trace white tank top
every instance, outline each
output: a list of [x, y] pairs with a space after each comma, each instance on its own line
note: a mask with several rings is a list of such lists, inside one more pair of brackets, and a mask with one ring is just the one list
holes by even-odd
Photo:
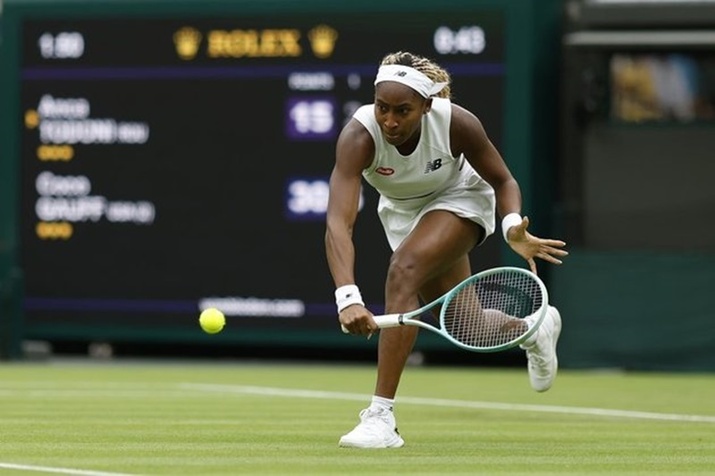
[[452, 156], [450, 145], [451, 100], [442, 98], [433, 98], [431, 110], [423, 116], [419, 143], [413, 152], [406, 156], [401, 155], [396, 148], [385, 140], [374, 115], [374, 105], [364, 105], [357, 110], [353, 117], [363, 125], [371, 135], [375, 144], [375, 154], [372, 164], [362, 172], [364, 179], [382, 195], [393, 200], [404, 200], [426, 197], [455, 183], [464, 175], [478, 175], [462, 155], [456, 158]]

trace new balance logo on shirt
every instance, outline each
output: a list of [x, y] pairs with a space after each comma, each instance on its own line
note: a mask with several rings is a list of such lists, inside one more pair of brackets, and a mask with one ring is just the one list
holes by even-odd
[[439, 158], [427, 162], [424, 173], [425, 174], [438, 170], [442, 165], [442, 160], [443, 159]]

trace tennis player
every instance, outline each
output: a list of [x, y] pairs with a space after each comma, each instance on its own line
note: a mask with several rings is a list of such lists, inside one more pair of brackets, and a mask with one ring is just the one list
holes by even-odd
[[[566, 254], [564, 241], [538, 238], [527, 231], [529, 219], [520, 215], [522, 203], [519, 186], [474, 114], [450, 101], [450, 76], [443, 68], [426, 58], [407, 52], [396, 52], [383, 57], [374, 84], [374, 103], [360, 107], [341, 132], [337, 141], [335, 164], [331, 175], [325, 244], [328, 263], [336, 288], [335, 294], [340, 323], [352, 334], [369, 336], [378, 331], [371, 312], [366, 309], [354, 276], [355, 251], [352, 234], [357, 215], [362, 177], [380, 193], [378, 214], [393, 252], [389, 265], [385, 287], [385, 313], [408, 312], [441, 296], [472, 274], [468, 253], [494, 232], [497, 212], [500, 216], [503, 236], [513, 250], [526, 260], [531, 270], [536, 273], [535, 257], [557, 265]], [[401, 327], [380, 330], [377, 363], [377, 380], [371, 404], [361, 412], [359, 424], [339, 440], [340, 447], [389, 448], [404, 446], [393, 413], [396, 394], [403, 370], [416, 339], [418, 327]], [[550, 307], [540, 329], [521, 346], [526, 351], [531, 386], [540, 393], [551, 388], [557, 372], [556, 346], [561, 327], [561, 318], [556, 308]]]

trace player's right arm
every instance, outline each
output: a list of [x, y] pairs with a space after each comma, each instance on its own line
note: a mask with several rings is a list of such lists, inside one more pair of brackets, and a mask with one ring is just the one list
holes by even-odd
[[[325, 244], [327, 260], [336, 288], [355, 283], [354, 269], [355, 251], [352, 237], [355, 222], [357, 217], [362, 181], [362, 171], [370, 165], [374, 156], [375, 149], [373, 140], [368, 131], [353, 118], [340, 133], [336, 146], [336, 157], [329, 184], [329, 198], [327, 210]], [[355, 304], [344, 309], [339, 316], [340, 323], [353, 334], [369, 335], [377, 329], [370, 312], [362, 306]]]

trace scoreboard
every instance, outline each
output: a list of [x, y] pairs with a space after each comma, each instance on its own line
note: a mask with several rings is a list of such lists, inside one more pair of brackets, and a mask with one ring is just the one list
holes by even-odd
[[[197, 320], [200, 309], [215, 305], [227, 315], [227, 327], [215, 340], [273, 343], [302, 342], [349, 345], [337, 326], [332, 283], [324, 253], [325, 212], [336, 137], [358, 106], [372, 102], [374, 76], [383, 55], [403, 49], [432, 58], [452, 74], [454, 101], [478, 114], [495, 145], [504, 150], [504, 137], [508, 14], [494, 2], [458, 2], [460, 8], [424, 7], [399, 12], [330, 10], [266, 15], [253, 8], [244, 13], [235, 5], [222, 14], [156, 7], [151, 14], [93, 11], [21, 16], [17, 26], [17, 111], [10, 117], [17, 134], [19, 225], [19, 265], [23, 272], [22, 311], [26, 336], [53, 339], [128, 339], [199, 340]], [[380, 312], [390, 251], [376, 214], [377, 194], [365, 185], [355, 232], [357, 280], [372, 311]], [[475, 253], [474, 270], [501, 264], [500, 240], [492, 238]]]

